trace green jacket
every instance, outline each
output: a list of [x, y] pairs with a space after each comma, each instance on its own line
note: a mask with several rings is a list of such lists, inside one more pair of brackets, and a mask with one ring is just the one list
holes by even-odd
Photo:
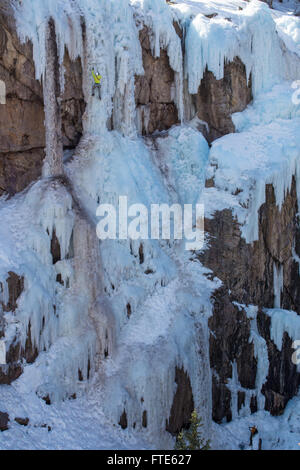
[[92, 75], [94, 79], [95, 84], [100, 84], [102, 77], [102, 76], [97, 74], [97, 76], [94, 71], [93, 69], [92, 71]]

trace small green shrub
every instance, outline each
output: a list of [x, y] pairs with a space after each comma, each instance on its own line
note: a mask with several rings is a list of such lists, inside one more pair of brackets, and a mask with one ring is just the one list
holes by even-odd
[[190, 428], [185, 431], [181, 431], [178, 436], [176, 441], [175, 448], [177, 450], [210, 450], [210, 440], [205, 440], [202, 435], [200, 428], [203, 426], [201, 417], [198, 417], [196, 410], [194, 410], [191, 415], [190, 424]]

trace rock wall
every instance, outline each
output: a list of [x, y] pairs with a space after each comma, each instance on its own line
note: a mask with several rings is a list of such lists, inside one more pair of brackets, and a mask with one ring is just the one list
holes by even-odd
[[192, 389], [189, 376], [186, 371], [182, 368], [176, 367], [175, 374], [175, 382], [177, 386], [172, 405], [168, 422], [166, 424], [166, 430], [173, 435], [178, 434], [182, 428], [188, 428], [189, 426], [191, 415], [194, 409], [194, 402]]
[[[45, 139], [43, 86], [41, 82], [35, 79], [35, 72], [32, 47], [31, 43], [21, 44], [17, 36], [13, 17], [7, 5], [5, 10], [1, 5], [0, 10], [0, 78], [5, 84], [6, 97], [5, 104], [0, 104], [0, 195], [5, 194], [12, 195], [22, 190], [41, 176], [43, 162], [45, 155]], [[71, 61], [67, 49], [64, 60], [65, 86], [62, 96], [61, 105], [63, 142], [64, 148], [75, 148], [82, 134], [82, 117], [85, 107], [82, 88], [82, 71], [80, 58], [75, 62]], [[6, 352], [6, 365], [0, 367], [0, 384], [9, 384], [22, 373], [22, 362], [24, 358], [29, 364], [36, 359], [38, 353], [31, 340], [30, 324], [25, 347], [22, 348], [18, 337], [12, 338], [9, 348]], [[9, 272], [6, 279], [9, 299], [7, 303], [1, 302], [0, 307], [0, 337], [4, 335], [6, 325], [4, 319], [4, 314], [13, 315], [18, 305], [18, 300], [24, 288], [24, 278], [13, 272]], [[4, 286], [0, 284], [0, 293], [4, 291]], [[54, 251], [55, 242], [51, 246]]]
[[[38, 347], [32, 339], [30, 320], [25, 332], [25, 342], [21, 339], [23, 331], [18, 326], [23, 323], [14, 321], [20, 298], [23, 294], [26, 283], [26, 277], [15, 272], [9, 271], [4, 281], [0, 282], [0, 339], [5, 335], [6, 351], [6, 364], [0, 364], [0, 385], [5, 384], [9, 384], [18, 378], [21, 374], [23, 370], [24, 362], [33, 363], [36, 359], [39, 353]], [[53, 266], [60, 261], [64, 261], [75, 256], [74, 252], [73, 233], [71, 237], [69, 249], [66, 258], [62, 258], [62, 250], [54, 228], [51, 235], [50, 248]], [[52, 180], [53, 185], [62, 185], [70, 189], [68, 180], [64, 177], [60, 177]], [[56, 277], [56, 282], [66, 289], [69, 288], [68, 281], [64, 282], [60, 273]], [[45, 326], [45, 320], [44, 313], [38, 301], [36, 307], [37, 313], [43, 317], [41, 331]], [[57, 311], [57, 301], [53, 298], [53, 311], [55, 315]], [[77, 203], [74, 202], [73, 210]], [[81, 211], [77, 206], [76, 210]], [[82, 371], [79, 372], [83, 376]]]
[[[25, 351], [22, 352], [20, 343], [16, 337], [11, 341], [9, 349], [6, 352], [6, 365], [0, 365], [0, 384], [9, 384], [20, 376], [22, 372], [21, 357], [25, 357], [27, 353], [32, 352], [29, 344], [26, 345]], [[6, 280], [8, 289], [8, 303], [0, 302], [0, 317], [1, 321], [0, 328], [0, 337], [4, 336], [6, 323], [3, 320], [3, 312], [9, 312], [13, 316], [18, 304], [18, 300], [24, 288], [24, 278], [13, 272], [9, 272]], [[2, 294], [4, 290], [4, 286], [0, 282], [0, 293]], [[27, 339], [30, 341], [30, 331]]]
[[135, 98], [137, 110], [140, 116], [141, 127], [140, 131], [144, 135], [152, 134], [156, 130], [160, 131], [168, 129], [173, 125], [178, 123], [178, 111], [174, 102], [174, 73], [170, 66], [167, 51], [161, 50], [160, 57], [154, 58], [151, 51], [148, 28], [144, 27], [140, 32], [140, 41], [142, 48], [143, 65], [145, 73], [143, 76], [137, 76], [135, 83]]
[[[210, 360], [214, 372], [213, 389], [213, 418], [220, 423], [225, 418], [230, 421], [232, 414], [230, 399], [231, 393], [227, 385], [228, 380], [232, 378], [232, 363], [237, 362], [238, 380], [243, 388], [254, 390], [257, 372], [257, 361], [254, 355], [253, 344], [249, 344], [250, 332], [250, 324], [245, 312], [233, 303], [257, 305], [259, 309], [257, 320], [259, 334], [265, 339], [268, 347], [269, 371], [262, 391], [266, 399], [264, 408], [274, 414], [281, 414], [288, 400], [297, 393], [300, 382], [300, 376], [292, 362], [292, 341], [286, 334], [282, 351], [278, 351], [270, 336], [270, 318], [264, 313], [263, 308], [274, 308], [274, 266], [283, 268], [283, 288], [280, 304], [281, 308], [300, 312], [299, 283], [299, 268], [293, 257], [293, 248], [299, 254], [299, 232], [297, 216], [298, 210], [295, 179], [293, 182], [291, 191], [287, 194], [281, 210], [277, 207], [272, 185], [266, 185], [266, 201], [259, 210], [259, 240], [250, 245], [242, 238], [238, 223], [233, 217], [230, 209], [215, 213], [214, 219], [207, 219], [205, 226], [210, 238], [210, 247], [201, 257], [202, 262], [213, 271], [214, 275], [222, 280], [224, 286], [214, 294], [214, 311], [209, 323], [212, 334], [210, 340]], [[257, 407], [253, 398], [252, 412], [256, 411]]]
[[233, 113], [243, 111], [252, 100], [252, 90], [251, 79], [247, 82], [246, 70], [244, 65], [237, 56], [232, 62], [225, 64], [224, 71], [224, 78], [217, 81], [212, 72], [206, 70], [197, 94], [192, 96], [192, 101], [196, 110], [197, 116], [208, 124], [209, 130], [207, 137], [208, 141], [210, 142], [226, 134], [235, 132], [235, 128], [231, 116]]
[[[211, 237], [209, 249], [202, 255], [201, 260], [223, 283], [223, 287], [214, 293], [214, 312], [208, 324], [212, 332], [210, 339], [210, 358], [213, 371], [213, 418], [218, 422], [231, 419], [234, 412], [238, 411], [245, 402], [246, 389], [252, 391], [250, 407], [252, 412], [257, 411], [256, 381], [258, 364], [250, 338], [250, 321], [245, 311], [234, 303], [258, 305], [259, 309], [257, 320], [259, 332], [267, 343], [269, 362], [268, 376], [262, 390], [266, 398], [265, 408], [275, 414], [281, 414], [288, 400], [295, 394], [300, 383], [299, 375], [291, 361], [291, 340], [286, 334], [282, 351], [278, 351], [270, 336], [270, 320], [262, 309], [274, 307], [273, 266], [283, 266], [284, 284], [281, 302], [282, 307], [300, 312], [299, 268], [292, 255], [294, 249], [300, 254], [297, 220], [298, 207], [294, 182], [281, 210], [277, 208], [273, 189], [270, 185], [266, 187], [266, 202], [261, 208], [259, 214], [259, 240], [252, 245], [247, 245], [241, 236], [240, 228], [229, 209], [216, 213], [213, 219], [206, 220], [206, 230]], [[20, 44], [11, 17], [0, 12], [0, 79], [6, 83], [6, 104], [0, 104], [0, 194], [7, 193], [11, 195], [22, 190], [41, 175], [45, 144], [43, 85], [35, 79], [31, 43]], [[251, 100], [251, 81], [247, 82], [245, 67], [236, 57], [233, 62], [225, 65], [225, 74], [223, 80], [217, 80], [211, 72], [206, 71], [197, 94], [186, 98], [185, 103], [189, 102], [188, 114], [191, 119], [196, 115], [210, 126], [206, 136], [210, 142], [223, 135], [235, 131], [230, 114], [245, 109]], [[174, 73], [170, 66], [166, 51], [162, 50], [159, 59], [152, 56], [147, 27], [140, 30], [140, 37], [145, 75], [136, 77], [135, 99], [141, 125], [140, 132], [144, 135], [167, 130], [178, 122], [178, 112], [174, 100]], [[81, 61], [72, 62], [67, 51], [64, 58], [65, 82], [61, 105], [63, 142], [64, 148], [75, 148], [82, 134], [82, 118], [85, 108], [82, 86], [82, 72]], [[166, 429], [174, 434], [187, 425], [194, 404], [190, 381], [184, 370], [176, 369], [177, 389]], [[7, 354], [8, 365], [0, 369], [0, 383], [9, 383], [21, 374], [21, 357], [30, 362], [35, 360], [37, 352], [32, 346], [29, 329], [25, 350], [21, 351], [19, 342], [13, 342]], [[15, 273], [8, 273], [9, 303], [2, 306], [0, 335], [3, 335], [3, 312], [13, 312], [23, 288], [23, 279]], [[228, 384], [233, 375], [232, 363], [236, 363], [238, 378], [241, 389], [238, 393], [237, 410], [232, 410], [232, 394]], [[119, 422], [123, 428], [127, 426], [126, 412]], [[54, 240], [52, 252], [54, 259], [56, 250]], [[143, 418], [143, 425], [147, 426], [147, 414]], [[177, 34], [185, 41], [177, 25]]]
[[262, 312], [260, 312], [258, 318], [258, 324], [260, 333], [265, 338], [268, 347], [269, 365], [269, 370], [266, 382], [263, 386], [262, 391], [266, 398], [265, 409], [270, 411], [274, 415], [280, 415], [284, 410], [289, 400], [295, 396], [298, 392], [300, 384], [300, 375], [297, 371], [297, 366], [290, 360], [294, 351], [292, 347], [292, 342], [287, 333], [284, 333], [282, 347], [281, 351], [278, 350], [274, 343], [270, 338], [270, 318]]
[[[36, 80], [31, 43], [21, 44], [18, 38], [12, 15], [5, 12], [0, 8], [0, 78], [6, 85], [6, 104], [0, 104], [0, 194], [7, 193], [11, 195], [23, 190], [26, 186], [40, 177], [45, 153], [45, 140], [43, 87], [40, 81]], [[64, 58], [65, 88], [62, 95], [61, 106], [63, 143], [65, 148], [74, 148], [78, 143], [82, 134], [82, 118], [85, 108], [82, 86], [82, 71], [80, 58], [73, 63], [70, 59], [67, 50]]]
[[[186, 85], [184, 89], [185, 114], [189, 120], [197, 115], [199, 119], [207, 123], [209, 128], [208, 133], [204, 126], [203, 131], [206, 138], [210, 142], [224, 135], [236, 131], [231, 118], [232, 113], [243, 111], [252, 100], [252, 90], [251, 78], [247, 82], [246, 70], [240, 59], [236, 57], [231, 63], [225, 63], [224, 78], [220, 80], [216, 79], [212, 72], [206, 71], [203, 79], [196, 95], [189, 95]], [[175, 78], [174, 73], [170, 66], [166, 50], [160, 50], [160, 57], [154, 58], [151, 51], [148, 28], [144, 27], [140, 32], [140, 40], [142, 48], [144, 75], [136, 77], [135, 90], [135, 100], [140, 123], [140, 132], [144, 135], [149, 135], [156, 131], [168, 130], [173, 125], [179, 123], [178, 112], [174, 99], [175, 93]], [[184, 40], [182, 32], [178, 25], [174, 23], [174, 27], [182, 42], [182, 46], [184, 51]]]
[[[237, 359], [240, 379], [242, 387], [255, 389], [256, 367], [256, 360], [253, 356], [253, 346], [248, 343], [250, 332], [250, 323], [246, 316], [235, 307], [226, 296], [223, 287], [219, 305], [215, 304], [215, 314], [211, 322], [210, 328], [216, 333], [216, 338], [211, 334], [211, 363], [218, 375], [218, 380], [213, 374], [213, 399], [214, 405], [213, 416], [216, 421], [221, 421], [224, 416], [231, 420], [231, 398], [230, 393], [225, 384], [232, 371], [230, 361]], [[188, 103], [187, 115], [191, 119], [195, 116], [208, 124], [209, 129], [207, 133], [205, 126], [201, 129], [209, 142], [223, 135], [235, 131], [231, 117], [232, 113], [244, 110], [252, 99], [251, 80], [247, 83], [246, 70], [239, 58], [235, 58], [233, 62], [226, 64], [223, 80], [217, 80], [211, 72], [206, 71], [197, 94], [190, 96], [185, 88], [185, 103]], [[167, 130], [173, 125], [178, 123], [178, 111], [174, 102], [174, 73], [170, 66], [166, 51], [161, 50], [160, 57], [154, 59], [151, 52], [148, 30], [145, 26], [140, 32], [140, 39], [143, 56], [144, 76], [136, 76], [135, 100], [141, 124], [140, 132], [145, 136], [157, 131]], [[193, 398], [191, 386], [188, 377], [184, 371], [177, 369], [176, 374], [177, 390], [175, 394], [169, 420], [166, 424], [166, 429], [173, 435], [179, 432], [182, 427], [187, 427], [193, 407]], [[223, 234], [228, 232], [221, 229], [218, 233], [220, 240], [220, 250], [224, 245]], [[236, 276], [240, 279], [240, 273], [245, 267], [241, 260]], [[177, 33], [183, 41], [183, 36], [178, 25], [174, 25]], [[231, 247], [225, 248], [222, 253], [230, 257]], [[241, 318], [246, 326], [245, 330], [240, 328]], [[231, 223], [232, 217], [229, 211], [227, 223]], [[226, 319], [224, 323], [224, 308], [223, 302], [225, 303]], [[253, 396], [253, 411], [256, 409]], [[235, 226], [234, 230], [239, 234], [239, 229]], [[228, 259], [228, 270], [232, 260]], [[224, 337], [224, 330], [227, 330], [227, 336]], [[243, 364], [247, 364], [247, 368], [243, 369]], [[239, 406], [243, 403], [241, 398]]]
[[[18, 38], [12, 16], [4, 13], [0, 10], [0, 78], [6, 85], [6, 104], [0, 106], [0, 194], [7, 193], [11, 195], [22, 190], [30, 183], [40, 176], [45, 153], [44, 100], [42, 83], [36, 80], [31, 43], [21, 44]], [[140, 32], [140, 40], [142, 48], [143, 63], [145, 75], [136, 77], [135, 95], [136, 105], [140, 123], [140, 132], [145, 136], [157, 131], [166, 130], [179, 122], [178, 111], [174, 101], [175, 90], [174, 73], [170, 66], [167, 52], [162, 50], [159, 58], [154, 58], [151, 51], [148, 28], [144, 27]], [[206, 136], [209, 141], [235, 130], [230, 116], [234, 112], [243, 110], [251, 100], [251, 83], [247, 84], [245, 68], [237, 57], [232, 63], [226, 64], [224, 80], [216, 80], [212, 73], [207, 71], [197, 94], [189, 97], [187, 101], [192, 103], [188, 113], [191, 118], [197, 115], [202, 120], [208, 123], [210, 130]], [[67, 49], [63, 64], [65, 76], [65, 86], [62, 94], [61, 105], [63, 145], [65, 149], [75, 148], [82, 134], [82, 117], [85, 110], [85, 105], [82, 87], [82, 69], [81, 60], [71, 61]], [[182, 33], [178, 25], [174, 24], [177, 33], [184, 42]]]
[[44, 124], [43, 94], [41, 84], [34, 79], [35, 74], [32, 56], [32, 47], [28, 42], [23, 46], [19, 41], [11, 17], [0, 13], [0, 79], [6, 84], [6, 104], [0, 104], [0, 194], [6, 192], [10, 194], [23, 190], [29, 183], [40, 176], [42, 163], [44, 156], [45, 137]]
[[63, 144], [64, 148], [72, 149], [76, 147], [82, 135], [83, 130], [82, 119], [86, 105], [84, 100], [82, 84], [82, 66], [80, 58], [75, 61], [71, 61], [68, 51], [66, 49], [63, 65], [65, 72], [65, 81], [61, 104], [62, 124], [62, 128]]

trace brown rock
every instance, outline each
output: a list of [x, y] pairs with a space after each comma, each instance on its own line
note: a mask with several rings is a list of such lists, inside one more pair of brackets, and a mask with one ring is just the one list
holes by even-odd
[[255, 413], [255, 411], [256, 413], [258, 409], [257, 402], [257, 397], [254, 395], [252, 395], [250, 401], [250, 406], [251, 414]]
[[[41, 176], [42, 166], [45, 155], [45, 140], [43, 87], [40, 81], [36, 80], [31, 43], [21, 44], [18, 38], [12, 14], [8, 5], [6, 9], [1, 3], [0, 8], [0, 79], [6, 83], [6, 105], [0, 105], [0, 195], [6, 192], [11, 195], [23, 190], [29, 184]], [[62, 140], [65, 148], [73, 148], [77, 145], [82, 134], [82, 118], [85, 108], [82, 87], [82, 69], [80, 59], [71, 62], [67, 49], [64, 60], [65, 78], [65, 88], [61, 99], [62, 129]]]
[[[45, 401], [46, 405], [50, 406], [51, 404], [51, 400], [49, 396], [50, 395], [48, 395], [40, 397]], [[46, 427], [46, 425], [45, 425], [41, 427]]]
[[8, 429], [9, 417], [10, 416], [6, 413], [0, 412], [0, 431], [2, 432]]
[[141, 108], [141, 112], [145, 115], [142, 124], [142, 134], [151, 134], [156, 130], [160, 131], [168, 129], [178, 122], [178, 114], [177, 109], [172, 98], [172, 86], [174, 82], [174, 73], [170, 66], [167, 52], [163, 50], [160, 51], [160, 57], [154, 58], [150, 49], [149, 32], [145, 26], [140, 32], [140, 41], [142, 48], [143, 64], [145, 75], [136, 77], [135, 86], [135, 97], [137, 109]]
[[210, 337], [210, 362], [216, 372], [223, 383], [225, 383], [227, 378], [232, 377], [232, 368], [231, 364], [236, 360], [239, 381], [242, 387], [248, 389], [254, 389], [257, 369], [257, 362], [254, 356], [254, 348], [252, 343], [249, 343], [250, 329], [250, 322], [247, 318], [245, 312], [232, 303], [224, 287], [214, 293], [214, 314], [209, 320], [209, 327], [212, 333]]
[[145, 428], [147, 428], [147, 411], [145, 410], [143, 411], [142, 420], [142, 426]]
[[16, 337], [6, 353], [6, 360], [7, 364], [0, 366], [0, 384], [9, 385], [21, 375], [22, 371], [22, 367], [20, 361], [20, 344]]
[[232, 418], [231, 402], [231, 393], [226, 384], [228, 378], [232, 378], [232, 363], [235, 361], [237, 365], [238, 379], [241, 386], [246, 389], [254, 389], [257, 369], [257, 361], [254, 355], [254, 347], [252, 343], [249, 343], [250, 329], [250, 323], [244, 311], [233, 304], [228, 294], [227, 289], [222, 287], [214, 293], [213, 299], [214, 303], [213, 315], [209, 320], [209, 327], [211, 332], [210, 339], [210, 363], [213, 370], [213, 419], [217, 422], [221, 422], [225, 417], [228, 422]]
[[84, 100], [82, 84], [82, 68], [81, 59], [79, 58], [75, 61], [71, 61], [68, 51], [66, 50], [63, 64], [65, 71], [65, 85], [63, 93], [61, 106], [63, 142], [64, 148], [75, 148], [77, 145], [82, 135], [83, 130], [82, 119], [85, 109], [86, 104]]
[[210, 142], [223, 135], [236, 131], [231, 116], [233, 113], [241, 111], [245, 109], [252, 99], [251, 82], [247, 83], [246, 70], [244, 65], [237, 56], [232, 62], [225, 64], [224, 71], [224, 78], [217, 81], [212, 72], [206, 70], [197, 94], [193, 96], [193, 101], [199, 118], [208, 123], [210, 130], [207, 138]]
[[[22, 372], [22, 367], [20, 361], [21, 355], [20, 344], [17, 338], [15, 338], [10, 345], [6, 353], [6, 364], [0, 366], [0, 384], [9, 384], [20, 376]], [[9, 272], [7, 277], [8, 291], [8, 301], [5, 305], [2, 301], [1, 307], [4, 312], [15, 312], [18, 305], [18, 299], [23, 291], [24, 287], [24, 278], [13, 272]], [[1, 319], [0, 328], [0, 337], [5, 335], [5, 323], [3, 319]], [[0, 282], [0, 290], [3, 291], [3, 287]]]
[[23, 291], [24, 287], [24, 277], [17, 274], [13, 272], [9, 272], [8, 275], [9, 275], [6, 281], [8, 285], [8, 289], [9, 297], [7, 305], [3, 304], [2, 303], [3, 309], [3, 310], [7, 312], [11, 311], [15, 311], [17, 307], [17, 301], [19, 297]]
[[[224, 64], [224, 78], [217, 81], [212, 72], [206, 70], [197, 94], [190, 97], [186, 88], [186, 102], [191, 101], [190, 119], [196, 114], [203, 121], [207, 122], [210, 130], [208, 135], [205, 128], [201, 129], [209, 142], [235, 130], [231, 115], [236, 112], [244, 110], [252, 100], [251, 79], [247, 82], [246, 70], [244, 65], [237, 56], [232, 62]], [[172, 97], [174, 86], [174, 73], [170, 66], [166, 50], [160, 50], [160, 57], [154, 59], [150, 46], [148, 27], [144, 27], [140, 32], [140, 42], [142, 47], [143, 63], [145, 75], [136, 77], [135, 99], [137, 108], [142, 116], [142, 134], [151, 134], [155, 131], [166, 130], [178, 122], [178, 112]], [[179, 37], [184, 41], [182, 31], [178, 23], [174, 23], [174, 28]]]
[[[32, 344], [31, 335], [31, 326], [29, 323], [27, 337], [24, 350], [22, 348], [18, 337], [15, 337], [6, 353], [6, 364], [1, 366], [0, 367], [0, 384], [9, 384], [18, 378], [21, 374], [23, 369], [21, 363], [21, 359], [25, 358], [28, 363], [34, 362], [38, 354], [36, 347]], [[18, 300], [24, 289], [24, 277], [9, 271], [7, 280], [9, 297], [7, 304], [2, 303], [1, 308], [6, 312], [10, 312], [14, 313], [18, 306]], [[4, 336], [5, 332], [5, 324], [2, 320], [1, 325], [0, 336]], [[0, 283], [0, 288], [3, 289], [3, 287]]]
[[17, 192], [19, 192], [26, 188], [30, 182], [38, 179], [41, 175], [43, 159], [44, 159], [45, 153], [43, 148], [31, 150], [7, 153], [0, 153], [0, 194], [6, 192], [11, 195]]
[[29, 422], [29, 418], [26, 418], [16, 417], [15, 420], [18, 424], [24, 426], [28, 426]]
[[54, 228], [53, 231], [51, 241], [51, 247], [52, 261], [54, 265], [56, 262], [61, 260], [61, 250], [59, 241], [56, 235], [56, 232]]
[[[213, 271], [214, 275], [222, 279], [223, 287], [216, 292], [213, 298], [214, 304], [213, 315], [208, 322], [212, 333], [210, 340], [210, 355], [211, 365], [216, 374], [213, 380], [213, 418], [219, 422], [224, 418], [230, 419], [230, 392], [226, 387], [226, 380], [232, 376], [231, 363], [236, 360], [238, 371], [238, 378], [242, 387], [250, 389], [255, 388], [256, 368], [256, 360], [253, 353], [253, 345], [249, 343], [250, 328], [249, 321], [244, 313], [234, 305], [233, 301], [245, 304], [257, 305], [260, 309], [257, 320], [260, 335], [267, 341], [269, 361], [269, 373], [262, 390], [266, 398], [266, 409], [273, 414], [281, 413], [289, 399], [296, 395], [300, 382], [300, 376], [291, 360], [292, 356], [291, 339], [285, 334], [282, 351], [278, 351], [270, 337], [270, 318], [263, 313], [262, 308], [274, 308], [273, 272], [274, 264], [284, 267], [283, 291], [280, 307], [300, 313], [299, 270], [292, 256], [294, 242], [296, 251], [299, 254], [299, 231], [297, 221], [298, 208], [295, 181], [293, 181], [291, 190], [287, 195], [280, 211], [276, 204], [273, 187], [266, 185], [266, 201], [259, 210], [259, 239], [251, 245], [247, 244], [241, 235], [239, 226], [229, 210], [217, 212], [212, 220], [206, 220], [205, 228], [210, 239], [210, 247], [201, 257], [202, 262]], [[250, 402], [251, 412], [257, 411], [257, 401], [254, 394]]]
[[43, 129], [41, 125], [44, 118], [43, 104], [37, 101], [33, 101], [33, 96], [30, 101], [25, 101], [18, 96], [16, 86], [12, 93], [7, 92], [6, 99], [6, 104], [2, 106], [0, 117], [0, 126], [1, 130], [0, 139], [0, 146], [2, 153], [14, 153], [22, 151], [26, 151], [43, 148], [44, 144]]
[[24, 357], [25, 358], [27, 363], [33, 363], [36, 359], [38, 355], [38, 351], [36, 346], [34, 345], [32, 341], [31, 330], [31, 325], [29, 321], [27, 336], [24, 350], [22, 350], [22, 357]]
[[210, 247], [201, 258], [206, 266], [210, 267], [213, 271], [233, 293], [235, 300], [241, 303], [257, 305], [263, 307], [272, 308], [274, 304], [273, 279], [273, 263], [283, 264], [284, 270], [284, 289], [290, 293], [283, 296], [283, 308], [297, 310], [300, 314], [299, 275], [295, 271], [292, 256], [293, 240], [297, 240], [297, 201], [295, 181], [293, 181], [291, 190], [286, 197], [281, 210], [277, 206], [274, 197], [273, 189], [267, 184], [266, 191], [266, 202], [261, 207], [259, 213], [259, 239], [251, 245], [247, 244], [241, 236], [239, 225], [228, 209], [215, 213], [214, 218], [205, 220], [205, 228], [210, 239]]
[[221, 423], [225, 418], [227, 422], [231, 421], [232, 417], [231, 404], [231, 393], [226, 384], [220, 382], [220, 381], [213, 373], [212, 380], [212, 401], [213, 405], [212, 412], [212, 417], [217, 423]]
[[124, 410], [120, 418], [119, 425], [120, 425], [122, 429], [126, 429], [128, 425], [127, 419], [127, 415], [125, 409]]
[[9, 364], [9, 367], [5, 366], [0, 366], [0, 385], [9, 385], [21, 375], [23, 371], [22, 366], [19, 364], [21, 363], [17, 364], [11, 363], [13, 364]]
[[44, 120], [43, 97], [41, 84], [35, 78], [35, 73], [32, 56], [32, 47], [31, 43], [21, 44], [18, 39], [12, 15], [3, 14], [0, 7], [0, 47], [2, 52], [0, 56], [0, 80], [4, 80], [6, 87], [6, 104], [0, 105], [0, 194], [7, 192], [11, 194], [24, 189], [27, 185], [41, 175], [41, 166], [44, 155], [43, 150], [45, 143]]
[[175, 381], [177, 385], [177, 389], [174, 397], [169, 419], [166, 424], [166, 430], [173, 435], [178, 434], [182, 428], [189, 428], [191, 415], [194, 409], [194, 402], [191, 384], [190, 379], [186, 371], [182, 368], [176, 367], [175, 377]]
[[258, 321], [259, 331], [262, 336], [266, 340], [268, 348], [269, 364], [269, 370], [266, 382], [263, 386], [263, 392], [266, 398], [265, 409], [271, 412], [272, 415], [277, 415], [282, 414], [287, 403], [293, 396], [297, 395], [300, 384], [300, 375], [297, 371], [297, 366], [292, 361], [292, 355], [294, 351], [292, 347], [292, 342], [287, 333], [284, 333], [281, 352], [279, 351], [270, 337], [270, 318], [260, 310], [258, 317]]

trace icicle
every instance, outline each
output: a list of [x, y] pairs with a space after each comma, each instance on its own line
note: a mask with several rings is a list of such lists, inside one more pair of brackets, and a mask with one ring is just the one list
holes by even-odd
[[298, 272], [300, 275], [300, 258], [296, 252], [295, 245], [295, 241], [293, 244], [292, 251], [292, 255], [293, 259], [298, 265]]
[[63, 173], [62, 165], [63, 159], [62, 128], [60, 105], [60, 90], [59, 67], [55, 27], [54, 21], [50, 19], [46, 28], [46, 65], [43, 83], [44, 87], [45, 120], [46, 138], [46, 156], [43, 170], [44, 176], [57, 176]]
[[257, 323], [257, 316], [258, 308], [254, 306], [244, 306], [247, 315], [251, 322], [251, 333], [249, 339], [249, 343], [253, 342], [254, 348], [254, 354], [257, 360], [256, 385], [256, 390], [257, 404], [258, 410], [263, 410], [265, 405], [265, 397], [262, 393], [262, 387], [266, 380], [268, 375], [269, 369], [268, 348], [265, 340], [259, 333]]
[[280, 41], [276, 29], [276, 24], [267, 6], [260, 2], [253, 0], [245, 9], [236, 13], [232, 12], [232, 21], [219, 17], [208, 19], [202, 14], [198, 14], [187, 26], [187, 32], [185, 48], [185, 76], [188, 80], [190, 94], [197, 93], [206, 68], [213, 73], [218, 80], [224, 78], [224, 63], [232, 61], [235, 57], [239, 57], [245, 65], [248, 80], [252, 76], [252, 86], [254, 97], [263, 90], [267, 90], [283, 79], [290, 79], [299, 72], [300, 64], [293, 59], [293, 54], [285, 50]]
[[283, 266], [281, 265], [277, 266], [277, 265], [274, 261], [273, 265], [274, 295], [274, 308], [280, 308], [281, 306], [281, 295], [283, 288]]
[[[300, 337], [300, 316], [295, 312], [276, 308], [274, 309], [266, 309], [265, 312], [271, 318], [271, 322], [270, 335], [276, 346], [279, 351], [282, 351], [283, 337], [284, 333], [286, 332], [292, 341], [299, 341]], [[300, 364], [298, 364], [298, 372], [300, 369]]]
[[238, 379], [237, 364], [235, 360], [232, 364], [232, 375], [231, 379], [228, 380], [228, 387], [231, 392], [231, 403], [230, 407], [232, 415], [232, 418], [235, 419], [238, 417], [238, 391], [241, 387], [241, 386]]

